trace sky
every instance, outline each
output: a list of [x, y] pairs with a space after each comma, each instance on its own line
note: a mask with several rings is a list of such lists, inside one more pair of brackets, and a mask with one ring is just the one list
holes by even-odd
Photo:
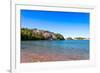
[[89, 38], [89, 29], [90, 19], [90, 15], [89, 13], [77, 12], [65, 12], [51, 11], [35, 10], [21, 10], [20, 17], [21, 15], [20, 19], [21, 17], [21, 28], [27, 28], [32, 29], [36, 28], [42, 30], [47, 30], [53, 32], [62, 34], [65, 38], [68, 37], [82, 37]]

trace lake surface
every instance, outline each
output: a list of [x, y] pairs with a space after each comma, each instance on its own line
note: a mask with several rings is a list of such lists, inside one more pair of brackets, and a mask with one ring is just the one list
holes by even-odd
[[21, 50], [24, 51], [22, 50], [26, 51], [30, 51], [31, 53], [42, 54], [49, 54], [64, 55], [71, 55], [76, 56], [74, 55], [80, 56], [84, 58], [89, 59], [89, 40], [57, 40], [55, 41], [56, 40], [52, 41], [47, 40], [49, 41], [43, 40], [45, 41], [22, 41], [21, 44]]

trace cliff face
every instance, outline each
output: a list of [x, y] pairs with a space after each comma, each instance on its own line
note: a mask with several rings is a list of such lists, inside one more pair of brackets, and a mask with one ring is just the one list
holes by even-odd
[[21, 40], [64, 40], [64, 37], [60, 34], [48, 31], [35, 29], [30, 29], [22, 28], [21, 31]]

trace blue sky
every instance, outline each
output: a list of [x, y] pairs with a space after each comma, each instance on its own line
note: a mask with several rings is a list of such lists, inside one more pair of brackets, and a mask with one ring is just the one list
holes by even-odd
[[47, 11], [31, 10], [21, 10], [21, 27], [33, 29], [34, 28], [46, 30], [57, 33], [61, 33], [65, 38], [68, 37], [84, 37], [88, 38], [89, 36], [89, 26], [90, 22], [89, 21], [90, 17], [89, 13], [75, 12], [61, 12], [51, 11]]

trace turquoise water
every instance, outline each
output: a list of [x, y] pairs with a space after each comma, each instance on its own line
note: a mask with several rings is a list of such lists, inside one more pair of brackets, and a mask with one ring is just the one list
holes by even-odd
[[26, 50], [27, 52], [27, 50], [32, 52], [35, 53], [42, 54], [40, 53], [44, 53], [47, 54], [45, 53], [50, 54], [56, 54], [61, 55], [59, 54], [64, 55], [79, 55], [80, 57], [80, 55], [85, 57], [88, 58], [89, 58], [89, 40], [58, 40], [54, 41], [56, 40], [52, 41], [47, 41], [43, 40], [45, 41], [22, 41], [21, 44], [21, 48], [22, 50]]

